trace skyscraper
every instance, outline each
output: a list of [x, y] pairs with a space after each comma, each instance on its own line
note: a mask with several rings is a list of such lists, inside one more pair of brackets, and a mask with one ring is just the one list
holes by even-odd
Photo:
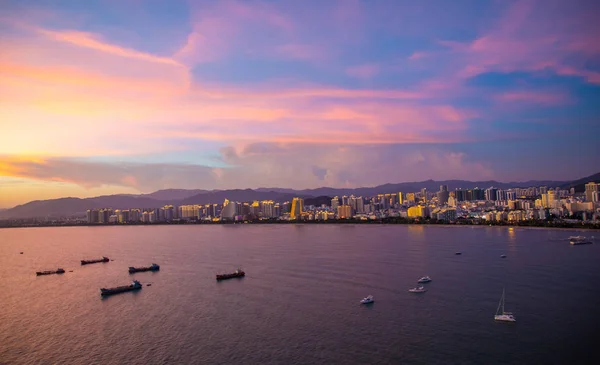
[[223, 204], [223, 208], [221, 212], [221, 219], [226, 220], [232, 220], [236, 216], [237, 210], [236, 202], [231, 202], [227, 199], [225, 199]]
[[331, 206], [333, 211], [336, 212], [339, 205], [339, 198], [340, 197], [336, 196], [331, 200]]
[[401, 206], [404, 202], [404, 200], [403, 193], [401, 192], [396, 193], [398, 194], [398, 202]]
[[290, 218], [293, 219], [297, 219], [301, 217], [303, 210], [303, 198], [299, 198], [295, 197], [297, 198], [293, 198], [290, 213]]
[[351, 210], [352, 208], [348, 205], [341, 205], [340, 207], [339, 205], [337, 212], [339, 220], [340, 219], [344, 219], [349, 218], [353, 215], [351, 215]]
[[586, 200], [588, 202], [592, 202], [593, 200], [593, 192], [598, 192], [599, 190], [599, 184], [592, 182], [588, 182], [590, 183], [585, 184], [585, 188]]
[[442, 185], [440, 186], [440, 190], [441, 191], [437, 192], [437, 196], [439, 204], [447, 204], [449, 198], [449, 194], [447, 185]]
[[426, 188], [422, 188], [421, 191], [421, 196], [424, 202], [427, 202], [428, 198], [427, 200], [427, 190]]
[[490, 201], [494, 201], [498, 200], [497, 197], [498, 188], [490, 187], [490, 188], [486, 189], [484, 194], [485, 200]]

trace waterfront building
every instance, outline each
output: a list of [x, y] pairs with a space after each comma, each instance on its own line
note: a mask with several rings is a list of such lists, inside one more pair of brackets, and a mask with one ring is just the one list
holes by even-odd
[[337, 214], [339, 219], [344, 219], [351, 218], [352, 216], [351, 206], [349, 205], [342, 205], [338, 207]]
[[331, 200], [331, 206], [333, 211], [337, 211], [337, 209], [339, 205], [339, 198], [340, 197], [336, 196]]
[[[298, 219], [302, 216], [303, 210], [303, 199], [301, 198], [295, 197], [294, 199], [293, 197], [290, 213], [290, 219]], [[346, 198], [348, 197], [343, 197]]]
[[585, 184], [585, 190], [586, 202], [593, 202], [593, 193], [599, 191], [599, 184], [592, 182], [588, 182], [590, 183]]

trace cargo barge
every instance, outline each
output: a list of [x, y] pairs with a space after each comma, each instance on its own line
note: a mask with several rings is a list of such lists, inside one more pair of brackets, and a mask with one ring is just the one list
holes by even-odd
[[61, 268], [56, 269], [58, 270], [40, 271], [36, 272], [37, 277], [38, 276], [56, 274], [61, 274], [65, 273], [65, 270]]
[[96, 263], [104, 263], [109, 262], [109, 258], [107, 257], [102, 257], [101, 259], [85, 260], [81, 260], [81, 265], [84, 265]]
[[113, 288], [100, 288], [101, 296], [105, 296], [122, 293], [125, 292], [138, 290], [142, 289], [142, 285], [139, 281], [135, 280], [129, 285], [125, 286], [121, 286]]
[[224, 280], [234, 278], [240, 278], [245, 276], [245, 272], [240, 269], [238, 269], [232, 273], [226, 274], [217, 274], [216, 276], [216, 280], [221, 281], [219, 280]]
[[160, 266], [154, 263], [151, 266], [147, 267], [129, 267], [129, 272], [130, 274], [138, 272], [153, 271], [158, 271], [160, 270]]

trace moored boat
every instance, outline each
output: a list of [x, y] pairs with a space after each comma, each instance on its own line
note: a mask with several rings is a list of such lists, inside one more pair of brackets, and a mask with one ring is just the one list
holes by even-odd
[[418, 281], [418, 283], [427, 283], [432, 281], [432, 280], [429, 276], [425, 276], [421, 278]]
[[142, 288], [142, 284], [139, 281], [135, 280], [129, 285], [110, 288], [101, 288], [100, 291], [102, 296], [117, 294], [130, 291], [138, 290]]
[[495, 315], [494, 318], [496, 321], [509, 322], [516, 322], [516, 319], [513, 314], [509, 312], [505, 312], [504, 308], [505, 302], [505, 291], [503, 287], [503, 292]]
[[571, 236], [573, 237], [569, 237], [570, 244], [573, 245], [591, 244], [593, 242], [590, 240], [583, 236]]
[[160, 266], [154, 263], [150, 266], [146, 267], [129, 267], [128, 271], [129, 271], [130, 275], [132, 273], [150, 271], [158, 271], [160, 270]]
[[40, 271], [36, 272], [37, 277], [38, 276], [56, 274], [61, 274], [65, 273], [65, 270], [61, 268], [59, 268], [56, 270]]
[[84, 265], [96, 263], [104, 263], [109, 262], [109, 258], [107, 257], [102, 257], [101, 259], [83, 260], [81, 260], [81, 265]]
[[374, 302], [374, 299], [372, 295], [370, 295], [364, 298], [359, 302], [362, 304], [369, 304]]
[[217, 274], [216, 276], [216, 280], [223, 280], [227, 279], [244, 277], [245, 276], [245, 272], [240, 269], [238, 269], [233, 272], [234, 273], [222, 274]]

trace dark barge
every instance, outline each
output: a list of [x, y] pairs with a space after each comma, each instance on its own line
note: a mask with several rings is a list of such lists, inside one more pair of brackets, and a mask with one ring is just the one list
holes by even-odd
[[158, 271], [160, 270], [160, 266], [154, 263], [150, 266], [146, 267], [129, 267], [129, 270], [128, 270], [130, 274], [138, 272], [153, 271]]
[[109, 262], [109, 258], [107, 257], [102, 257], [101, 259], [85, 260], [81, 260], [81, 265], [84, 265], [96, 263], [104, 263]]
[[113, 288], [100, 288], [101, 296], [106, 296], [131, 291], [138, 290], [142, 289], [142, 285], [139, 281], [135, 280], [129, 285], [125, 286], [121, 286]]
[[61, 268], [56, 269], [58, 270], [40, 271], [36, 272], [37, 277], [38, 276], [56, 274], [61, 274], [65, 273], [65, 270]]
[[216, 275], [216, 279], [217, 281], [229, 279], [234, 278], [240, 278], [245, 276], [245, 272], [240, 269], [238, 269], [232, 273], [224, 274], [218, 274]]

